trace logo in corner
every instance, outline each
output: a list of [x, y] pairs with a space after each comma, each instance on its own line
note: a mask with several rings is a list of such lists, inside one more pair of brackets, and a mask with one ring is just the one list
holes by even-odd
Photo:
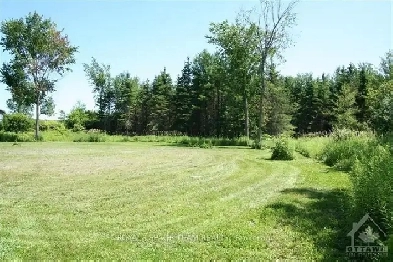
[[383, 257], [387, 257], [388, 253], [388, 247], [383, 245], [383, 243], [379, 240], [381, 236], [382, 237], [386, 237], [386, 233], [382, 230], [367, 213], [359, 222], [353, 223], [351, 231], [346, 235], [351, 238], [351, 246], [346, 246], [346, 252], [348, 256], [353, 257], [377, 257], [375, 256]]

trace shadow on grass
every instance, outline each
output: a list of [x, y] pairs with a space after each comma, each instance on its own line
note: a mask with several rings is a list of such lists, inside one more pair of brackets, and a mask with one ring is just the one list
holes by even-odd
[[307, 238], [312, 240], [319, 251], [324, 257], [323, 261], [328, 261], [345, 260], [346, 256], [345, 251], [346, 246], [350, 245], [350, 239], [346, 235], [351, 230], [352, 222], [350, 218], [350, 196], [348, 191], [344, 190], [317, 190], [310, 188], [299, 188], [295, 189], [286, 189], [281, 193], [296, 195], [301, 198], [305, 197], [307, 201], [294, 202], [288, 201], [277, 202], [267, 206], [267, 208], [277, 211], [280, 215], [280, 223], [284, 226], [288, 226]]

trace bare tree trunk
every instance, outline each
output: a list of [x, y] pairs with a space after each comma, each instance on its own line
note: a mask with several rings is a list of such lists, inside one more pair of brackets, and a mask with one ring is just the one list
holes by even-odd
[[244, 125], [245, 131], [245, 135], [248, 139], [249, 137], [249, 116], [248, 101], [247, 97], [246, 90], [244, 90], [243, 101], [244, 99], [244, 105], [245, 121]]
[[39, 116], [40, 112], [39, 108], [40, 104], [40, 94], [37, 95], [36, 106], [36, 111], [35, 128], [35, 139], [38, 140], [39, 132]]
[[266, 86], [265, 85], [265, 70], [266, 56], [263, 56], [260, 66], [261, 77], [260, 88], [261, 88], [260, 92], [259, 111], [258, 131], [257, 136], [257, 144], [259, 148], [262, 146], [262, 128], [264, 120], [263, 101], [264, 99]]

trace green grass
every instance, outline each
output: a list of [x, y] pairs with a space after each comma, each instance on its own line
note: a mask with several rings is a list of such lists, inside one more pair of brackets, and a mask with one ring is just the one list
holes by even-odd
[[[210, 148], [214, 146], [247, 146], [251, 145], [251, 140], [245, 137], [233, 138], [205, 138], [199, 137], [177, 136], [154, 136], [156, 135], [138, 136], [108, 135], [104, 133], [85, 131], [74, 132], [66, 129], [53, 130], [41, 131], [39, 141], [44, 142], [163, 142], [177, 144], [183, 146], [193, 147]], [[0, 142], [13, 142], [17, 141], [22, 142], [35, 142], [34, 132], [26, 132], [17, 134], [13, 132], [8, 132], [0, 131]]]
[[49, 260], [88, 259], [248, 259], [261, 261], [281, 259], [298, 260], [345, 259], [345, 247], [351, 241], [345, 235], [351, 228], [353, 221], [348, 221], [350, 183], [347, 175], [330, 169], [314, 160], [297, 155], [294, 161], [270, 161], [271, 151], [240, 148], [215, 147], [211, 149], [180, 147], [159, 143], [23, 143], [17, 147], [9, 143], [0, 143], [0, 259]]
[[312, 157], [310, 158], [318, 159], [321, 155], [324, 149], [331, 140], [332, 142], [332, 138], [328, 137], [315, 137], [311, 138], [307, 137], [303, 137], [296, 139], [292, 139], [292, 142], [295, 146], [295, 150], [302, 155], [306, 157]]

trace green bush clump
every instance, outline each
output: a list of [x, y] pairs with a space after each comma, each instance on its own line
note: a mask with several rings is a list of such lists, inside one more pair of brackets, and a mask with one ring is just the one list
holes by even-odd
[[374, 139], [369, 139], [357, 137], [351, 137], [349, 138], [332, 140], [323, 150], [321, 155], [321, 159], [329, 166], [333, 166], [341, 170], [350, 171], [353, 167], [356, 159], [362, 159], [368, 154], [367, 151], [371, 148], [377, 146], [378, 142]]
[[350, 175], [353, 185], [354, 209], [356, 215], [364, 215], [366, 212], [370, 214], [379, 226], [381, 226], [385, 232], [392, 232], [393, 226], [393, 171], [393, 157], [388, 147], [379, 145], [374, 147], [369, 147], [362, 160], [356, 160]]
[[17, 134], [10, 132], [6, 132], [0, 131], [0, 142], [13, 142], [17, 141], [17, 137], [18, 138]]
[[[36, 141], [33, 133], [25, 133], [19, 134], [12, 132], [8, 132], [0, 131], [0, 142], [32, 142]], [[39, 137], [40, 140], [38, 141], [42, 141], [42, 138]]]
[[78, 134], [80, 135], [75, 138], [74, 138], [73, 142], [107, 142], [106, 135], [100, 134]]
[[4, 116], [3, 120], [4, 130], [10, 132], [15, 132], [17, 133], [26, 132], [32, 129], [34, 124], [34, 121], [28, 116], [20, 113], [17, 113], [13, 114], [8, 114]]
[[42, 131], [65, 131], [66, 129], [65, 125], [62, 122], [54, 120], [41, 120], [39, 123], [39, 130]]
[[225, 138], [208, 138], [188, 137], [181, 137], [183, 138], [176, 139], [172, 142], [177, 143], [186, 146], [192, 147], [211, 148], [214, 146], [247, 146], [251, 143], [250, 142], [247, 138], [239, 138], [235, 139]]
[[287, 140], [283, 140], [282, 139], [278, 140], [273, 148], [272, 157], [271, 155], [271, 160], [293, 160], [294, 158], [293, 150], [291, 149]]
[[203, 141], [203, 143], [200, 143], [199, 146], [201, 148], [211, 148], [213, 147], [212, 142], [211, 140], [205, 140], [207, 141]]
[[85, 127], [82, 125], [78, 123], [74, 124], [74, 125], [72, 129], [73, 132], [77, 132], [85, 130]]

